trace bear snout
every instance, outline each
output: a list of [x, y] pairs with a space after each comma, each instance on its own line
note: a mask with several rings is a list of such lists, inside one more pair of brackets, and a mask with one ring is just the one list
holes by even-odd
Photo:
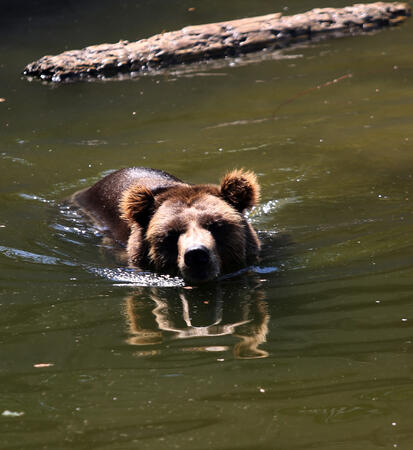
[[199, 246], [195, 246], [190, 248], [185, 251], [184, 258], [185, 265], [189, 268], [193, 269], [199, 267], [205, 266], [210, 263], [210, 259], [209, 250], [205, 246], [201, 245]]
[[207, 248], [205, 245], [199, 244], [188, 247], [183, 253], [183, 258], [180, 259], [179, 269], [184, 279], [189, 282], [199, 283], [209, 281], [215, 279], [219, 273], [219, 267], [217, 258], [212, 249]]
[[178, 242], [178, 267], [181, 274], [186, 281], [196, 283], [208, 281], [215, 279], [218, 275], [220, 271], [218, 259], [214, 240], [211, 234], [206, 230], [199, 226], [195, 223], [191, 223], [186, 232], [182, 234]]

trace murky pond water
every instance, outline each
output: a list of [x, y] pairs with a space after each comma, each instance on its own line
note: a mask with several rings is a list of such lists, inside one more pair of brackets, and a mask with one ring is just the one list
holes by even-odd
[[[255, 58], [242, 58], [128, 80], [51, 86], [19, 78], [25, 64], [45, 54], [107, 41], [139, 38], [190, 24], [242, 17], [286, 9], [290, 14], [319, 6], [344, 6], [343, 2], [203, 2], [139, 2], [66, 2], [59, 4], [37, 1], [35, 6], [10, 1], [1, 29], [0, 104], [0, 259], [1, 281], [0, 318], [0, 448], [9, 449], [350, 449], [413, 448], [413, 377], [412, 348], [413, 296], [413, 146], [413, 61], [410, 45], [413, 23], [371, 35], [325, 41]], [[256, 172], [262, 185], [262, 204], [249, 214], [263, 241], [262, 262], [248, 272], [201, 288], [189, 289], [179, 280], [134, 273], [119, 264], [107, 241], [64, 203], [67, 197], [113, 169], [134, 165], [161, 168], [190, 182], [216, 182], [229, 167], [248, 167]]]

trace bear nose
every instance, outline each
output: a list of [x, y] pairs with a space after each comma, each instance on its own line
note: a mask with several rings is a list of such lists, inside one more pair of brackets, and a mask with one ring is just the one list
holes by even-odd
[[210, 259], [209, 252], [207, 248], [203, 246], [199, 246], [197, 247], [193, 247], [187, 250], [186, 251], [184, 257], [185, 265], [188, 267], [193, 268], [197, 266], [203, 266], [209, 263]]

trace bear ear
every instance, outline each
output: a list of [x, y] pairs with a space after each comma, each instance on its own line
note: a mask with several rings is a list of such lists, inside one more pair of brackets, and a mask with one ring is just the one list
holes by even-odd
[[256, 175], [252, 171], [238, 170], [233, 170], [224, 176], [221, 181], [221, 194], [225, 201], [226, 201], [238, 211], [240, 212], [257, 204], [259, 200], [260, 190]]
[[139, 185], [134, 185], [124, 192], [121, 199], [119, 207], [120, 208], [121, 218], [131, 224], [136, 223], [143, 227], [147, 226], [154, 211], [155, 199], [151, 191], [146, 187]]

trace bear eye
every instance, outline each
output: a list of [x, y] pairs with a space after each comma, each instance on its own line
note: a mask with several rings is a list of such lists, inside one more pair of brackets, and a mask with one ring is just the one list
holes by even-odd
[[207, 224], [206, 224], [205, 228], [210, 232], [213, 234], [215, 234], [219, 233], [223, 230], [225, 226], [225, 222], [221, 221], [215, 221]]
[[163, 244], [162, 246], [166, 252], [171, 254], [177, 252], [177, 245], [179, 237], [179, 232], [174, 231], [170, 231], [163, 240]]

